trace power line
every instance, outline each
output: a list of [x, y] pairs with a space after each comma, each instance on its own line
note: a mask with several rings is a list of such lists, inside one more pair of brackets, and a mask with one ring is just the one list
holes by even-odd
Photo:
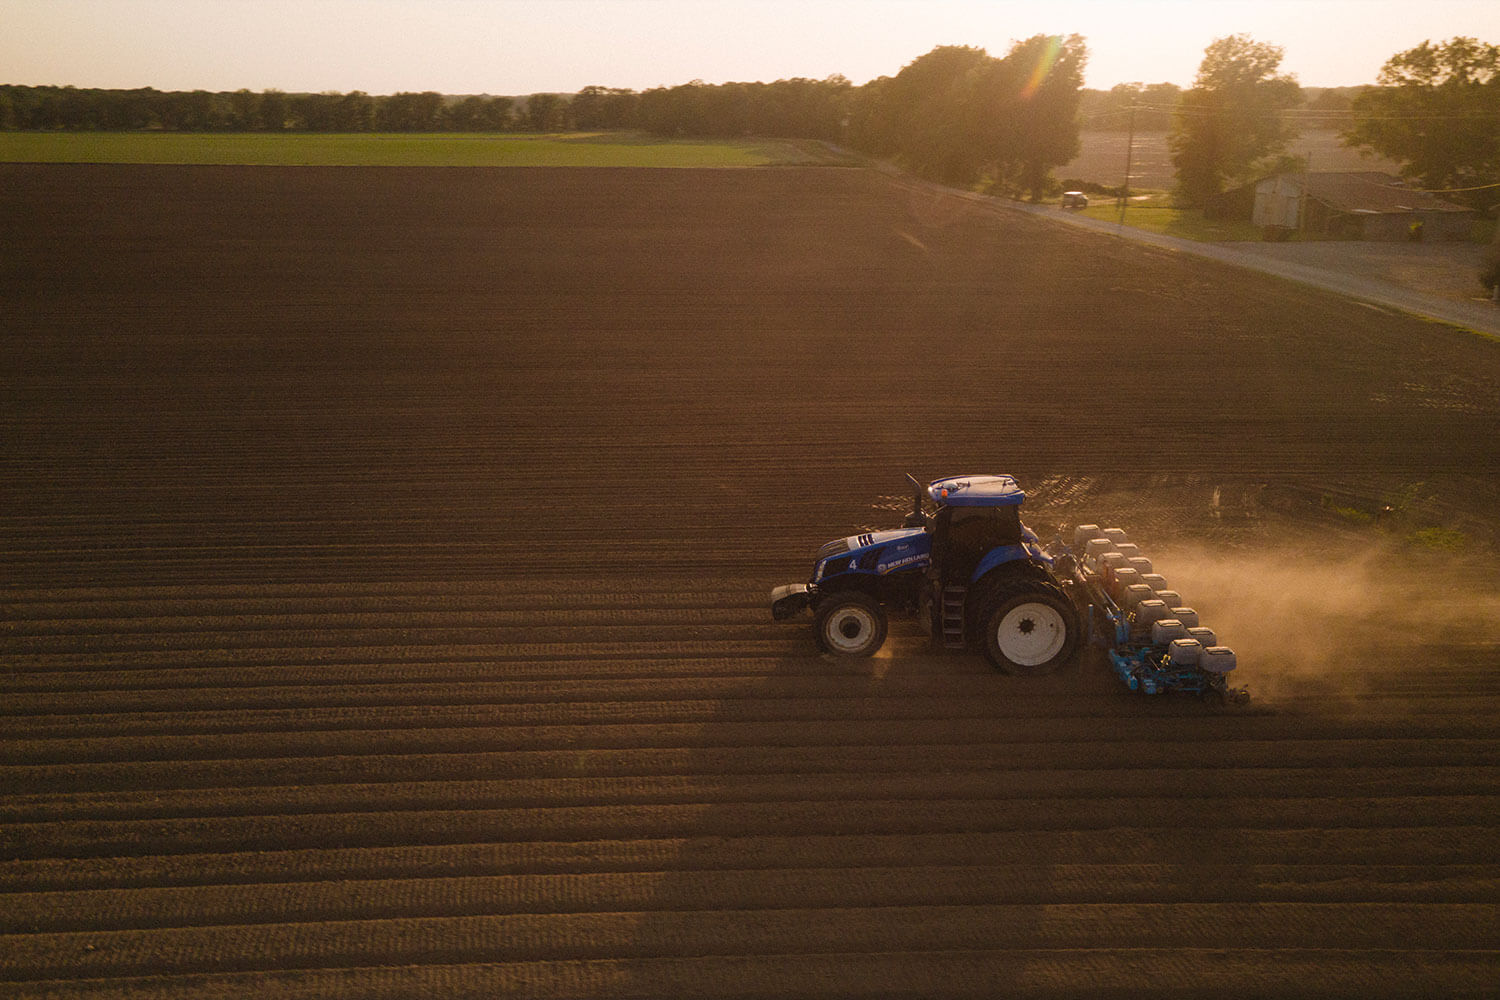
[[[1486, 122], [1500, 120], [1500, 112], [1478, 112], [1455, 114], [1400, 114], [1378, 115], [1361, 114], [1351, 111], [1291, 108], [1251, 113], [1256, 117], [1280, 116], [1305, 120], [1344, 121], [1475, 121]], [[1188, 117], [1207, 118], [1229, 117], [1244, 118], [1246, 113], [1227, 109], [1157, 105], [1137, 105], [1135, 110], [1156, 112]], [[1091, 112], [1087, 117], [1109, 117], [1128, 113], [1128, 109]]]
[[1469, 192], [1500, 188], [1500, 183], [1493, 183], [1473, 187], [1442, 189], [1414, 189], [1429, 194], [1465, 193]]

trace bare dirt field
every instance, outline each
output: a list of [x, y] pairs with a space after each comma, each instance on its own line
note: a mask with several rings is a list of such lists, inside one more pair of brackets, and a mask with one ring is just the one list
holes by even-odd
[[[13, 997], [680, 997], [1491, 996], [1500, 959], [1500, 514], [1500, 344], [1267, 277], [905, 187], [872, 171], [117, 167], [0, 165], [0, 713], [0, 993]], [[1239, 656], [1255, 701], [1237, 713], [1123, 693], [1096, 657], [1041, 680], [998, 676], [977, 655], [937, 654], [905, 623], [873, 661], [820, 658], [807, 629], [769, 623], [767, 589], [803, 578], [824, 539], [900, 519], [902, 473], [1011, 472], [1031, 493], [1025, 517], [1041, 532], [1081, 520], [1123, 525]]]

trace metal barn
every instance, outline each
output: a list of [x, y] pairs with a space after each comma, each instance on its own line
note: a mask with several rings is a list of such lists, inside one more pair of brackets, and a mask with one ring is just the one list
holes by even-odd
[[1318, 236], [1371, 240], [1467, 240], [1476, 211], [1406, 186], [1399, 177], [1379, 172], [1291, 172], [1265, 178], [1255, 184], [1252, 222], [1270, 231], [1300, 230]]

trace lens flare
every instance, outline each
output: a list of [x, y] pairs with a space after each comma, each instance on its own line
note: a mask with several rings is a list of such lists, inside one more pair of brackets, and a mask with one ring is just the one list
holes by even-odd
[[1044, 47], [1039, 54], [1037, 63], [1033, 68], [1028, 80], [1021, 90], [1020, 94], [1021, 100], [1030, 100], [1037, 92], [1046, 79], [1061, 53], [1063, 36], [1049, 36]]

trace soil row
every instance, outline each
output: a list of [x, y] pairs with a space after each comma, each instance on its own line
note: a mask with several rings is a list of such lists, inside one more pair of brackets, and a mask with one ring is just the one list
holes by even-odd
[[[1259, 276], [1064, 229], [860, 171], [211, 170], [0, 165], [0, 209], [13, 249], [0, 264], [0, 300], [13, 305], [0, 400], [0, 992], [19, 997], [578, 997], [1479, 996], [1493, 989], [1500, 907], [1497, 635], [1489, 626], [1500, 360], [1490, 342]], [[1155, 557], [1167, 541], [1223, 559], [1234, 600], [1185, 593], [1230, 644], [1261, 637], [1237, 675], [1256, 697], [1243, 712], [1127, 694], [1096, 655], [1051, 678], [1002, 677], [975, 654], [936, 654], [911, 622], [897, 623], [881, 656], [855, 663], [818, 655], [807, 627], [768, 622], [768, 587], [804, 579], [825, 540], [898, 523], [909, 505], [901, 473], [1010, 472], [1028, 489], [1027, 523], [1120, 523]]]

